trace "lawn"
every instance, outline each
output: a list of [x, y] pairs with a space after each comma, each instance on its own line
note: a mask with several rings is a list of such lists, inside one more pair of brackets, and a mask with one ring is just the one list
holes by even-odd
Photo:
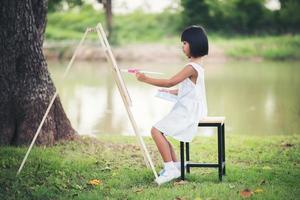
[[[265, 137], [232, 135], [226, 136], [226, 146], [227, 174], [223, 182], [218, 182], [217, 169], [192, 169], [185, 182], [174, 181], [158, 187], [153, 181], [154, 177], [151, 170], [146, 168], [143, 162], [143, 158], [135, 137], [112, 135], [107, 135], [96, 138], [82, 137], [73, 141], [63, 141], [52, 147], [34, 147], [20, 175], [16, 177], [17, 170], [28, 148], [22, 147], [0, 147], [0, 199], [114, 199], [199, 199], [206, 200], [227, 199], [296, 199], [300, 199], [300, 136], [275, 136]], [[216, 138], [199, 136], [191, 143], [191, 159], [195, 161], [216, 162]], [[161, 160], [151, 138], [146, 138], [146, 142], [158, 172], [161, 167]], [[177, 141], [172, 141], [176, 146], [178, 151], [178, 145]]]

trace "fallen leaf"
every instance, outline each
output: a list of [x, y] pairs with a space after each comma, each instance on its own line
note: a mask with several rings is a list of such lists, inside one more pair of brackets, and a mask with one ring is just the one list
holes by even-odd
[[75, 186], [71, 186], [75, 189], [80, 190], [84, 189], [83, 188], [83, 187], [77, 184], [73, 185]]
[[175, 200], [185, 200], [185, 198], [177, 197], [176, 196]]
[[179, 180], [181, 181], [177, 181], [172, 184], [175, 186], [180, 185], [184, 185], [188, 183], [187, 181]]
[[105, 170], [109, 171], [112, 169], [108, 166], [105, 167], [100, 170], [103, 171], [107, 171]]
[[196, 197], [195, 200], [202, 200], [202, 198], [198, 197]]
[[133, 191], [136, 193], [139, 193], [144, 191], [144, 189], [143, 188], [139, 188]]
[[293, 147], [295, 145], [291, 143], [282, 143], [281, 146], [284, 147]]
[[253, 192], [255, 193], [259, 193], [263, 192], [263, 189], [259, 188], [258, 188]]
[[89, 184], [92, 185], [98, 185], [102, 184], [102, 181], [97, 179], [93, 179], [89, 181]]
[[229, 188], [232, 189], [236, 187], [235, 185], [231, 184], [229, 184]]
[[272, 168], [269, 166], [265, 166], [261, 169], [267, 170], [271, 170]]
[[240, 191], [240, 196], [244, 198], [248, 198], [252, 196], [253, 192], [249, 189], [247, 188], [242, 191]]

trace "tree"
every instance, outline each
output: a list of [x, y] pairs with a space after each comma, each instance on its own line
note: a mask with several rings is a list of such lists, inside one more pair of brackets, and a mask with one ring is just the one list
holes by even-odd
[[113, 16], [112, 9], [112, 0], [98, 0], [99, 3], [103, 4], [105, 10], [106, 20], [106, 27], [108, 31], [108, 39], [110, 39], [112, 35], [112, 20]]
[[236, 5], [236, 12], [235, 19], [237, 22], [236, 30], [240, 32], [247, 33], [255, 32], [255, 30], [259, 30], [259, 28], [262, 28], [263, 21], [265, 16], [266, 9], [264, 5], [264, 0], [253, 0], [249, 1], [241, 0], [237, 0]]
[[[1, 12], [0, 10], [0, 145], [15, 145], [28, 144], [32, 139], [51, 99], [56, 90], [48, 71], [46, 62], [42, 51], [43, 37], [46, 25], [47, 5], [47, 0], [2, 0], [0, 3]], [[39, 136], [36, 143], [50, 145], [60, 139], [69, 139], [74, 137], [75, 132], [66, 116], [60, 101], [59, 97], [57, 97], [50, 111]]]
[[63, 6], [63, 4], [67, 5], [70, 8], [77, 6], [81, 6], [83, 4], [83, 0], [49, 0], [48, 7], [49, 12], [53, 12], [55, 11], [62, 10]]
[[300, 4], [299, 0], [282, 0], [280, 1], [281, 5], [281, 9], [278, 12], [279, 23], [280, 25], [279, 29], [284, 32], [299, 32], [300, 30], [299, 26], [300, 22], [300, 14], [299, 10], [300, 8]]
[[181, 0], [181, 4], [184, 9], [182, 13], [183, 20], [184, 26], [185, 27], [189, 25], [199, 24], [202, 25], [208, 25], [209, 15], [209, 7], [205, 0]]

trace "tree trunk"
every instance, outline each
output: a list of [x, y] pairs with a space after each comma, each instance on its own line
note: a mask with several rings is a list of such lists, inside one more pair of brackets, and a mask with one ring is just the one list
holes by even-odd
[[[50, 101], [56, 90], [48, 71], [46, 62], [42, 51], [43, 37], [46, 25], [47, 5], [47, 0], [1, 0], [0, 3], [0, 145], [21, 145], [30, 143], [40, 123]], [[60, 139], [70, 139], [74, 137], [75, 132], [66, 116], [60, 101], [59, 97], [57, 97], [46, 119], [42, 129], [37, 139], [36, 144], [51, 145], [56, 141]]]
[[106, 3], [105, 7], [106, 11], [106, 24], [108, 32], [108, 37], [110, 38], [112, 34], [112, 4], [111, 0], [107, 0]]
[[108, 31], [108, 38], [109, 40], [112, 35], [112, 19], [113, 15], [112, 10], [112, 0], [98, 0], [99, 3], [103, 4], [105, 10], [106, 20], [106, 27]]

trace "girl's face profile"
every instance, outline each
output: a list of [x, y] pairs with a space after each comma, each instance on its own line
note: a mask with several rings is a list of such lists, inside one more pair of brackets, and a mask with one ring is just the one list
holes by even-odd
[[185, 41], [183, 41], [182, 44], [182, 49], [184, 53], [187, 57], [190, 57], [190, 50], [189, 43]]

